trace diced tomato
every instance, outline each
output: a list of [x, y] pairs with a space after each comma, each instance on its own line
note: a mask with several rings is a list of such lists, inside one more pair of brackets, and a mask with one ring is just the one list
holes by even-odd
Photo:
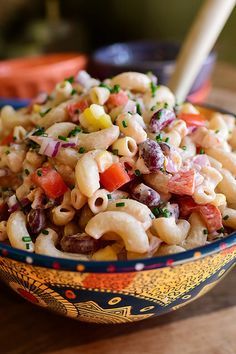
[[188, 171], [181, 171], [176, 174], [173, 176], [171, 178], [168, 182], [168, 191], [174, 194], [183, 195], [187, 195], [192, 196], [194, 192], [195, 184], [195, 172], [194, 170], [190, 170]]
[[78, 102], [72, 103], [67, 105], [67, 111], [69, 115], [73, 122], [74, 121], [78, 121], [78, 117], [80, 113], [84, 111], [85, 109], [89, 107], [89, 104], [88, 100], [85, 99]]
[[188, 216], [193, 212], [199, 207], [199, 205], [195, 203], [195, 201], [189, 196], [183, 196], [178, 199], [178, 203], [180, 211], [180, 215], [183, 217], [187, 217]]
[[116, 164], [112, 164], [107, 170], [100, 174], [100, 181], [104, 188], [105, 188], [110, 192], [111, 192], [119, 188], [130, 181], [130, 177], [129, 176], [120, 163], [114, 163]]
[[181, 113], [178, 116], [178, 118], [184, 120], [186, 123], [188, 127], [196, 127], [205, 126], [206, 122], [206, 118], [203, 115], [199, 114]]
[[12, 131], [9, 135], [4, 138], [3, 139], [0, 144], [1, 145], [8, 145], [14, 142], [13, 133]]
[[129, 99], [127, 95], [124, 91], [119, 91], [121, 92], [111, 94], [108, 99], [107, 104], [115, 107], [119, 106], [124, 105], [128, 102], [128, 98]]
[[187, 196], [185, 197], [186, 196], [179, 198], [178, 202], [180, 210], [180, 215], [183, 217], [188, 217], [193, 211], [200, 213], [201, 216], [206, 224], [207, 228], [210, 233], [218, 230], [222, 228], [222, 216], [220, 210], [215, 206], [211, 204], [202, 205], [196, 204], [192, 198]]
[[54, 199], [59, 197], [63, 195], [68, 189], [60, 174], [55, 170], [49, 167], [43, 167], [39, 169], [38, 169], [32, 174], [31, 178], [34, 184], [42, 188], [47, 196], [50, 198]]
[[220, 210], [215, 206], [211, 204], [206, 204], [208, 205], [203, 205], [199, 206], [199, 211], [201, 215], [207, 226], [208, 230], [210, 233], [218, 230], [222, 228], [222, 216]]

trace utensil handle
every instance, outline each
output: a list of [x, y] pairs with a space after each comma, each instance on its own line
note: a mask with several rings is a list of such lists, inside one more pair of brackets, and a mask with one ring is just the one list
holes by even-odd
[[184, 43], [178, 56], [175, 70], [168, 85], [176, 96], [178, 104], [184, 101], [204, 61], [210, 52], [236, 3], [236, 0], [206, 0], [196, 18]]

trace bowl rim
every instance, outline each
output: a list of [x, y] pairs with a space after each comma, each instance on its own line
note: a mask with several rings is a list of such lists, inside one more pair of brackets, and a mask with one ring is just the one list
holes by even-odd
[[[182, 252], [169, 255], [138, 259], [121, 261], [86, 261], [60, 258], [32, 253], [18, 249], [4, 243], [0, 243], [0, 261], [2, 257], [12, 259], [24, 263], [45, 268], [53, 269], [59, 271], [66, 271], [92, 273], [124, 273], [156, 269], [173, 266], [193, 261], [220, 252], [226, 251], [230, 248], [236, 249], [236, 231], [226, 237], [203, 246], [198, 247]], [[208, 104], [201, 104], [200, 106], [204, 108], [208, 108], [223, 113], [230, 114], [236, 116], [235, 114], [224, 109], [220, 109], [214, 105]]]
[[[125, 68], [133, 66], [137, 66], [145, 68], [151, 65], [156, 68], [165, 66], [165, 67], [174, 65], [176, 60], [177, 59], [161, 60], [148, 60], [142, 61], [138, 60], [134, 60], [130, 62], [120, 63], [116, 63], [112, 61], [106, 56], [106, 52], [111, 50], [117, 46], [125, 46], [142, 45], [150, 46], [161, 45], [167, 45], [171, 46], [175, 49], [180, 49], [182, 43], [178, 41], [167, 40], [163, 40], [147, 39], [148, 40], [142, 39], [144, 40], [136, 40], [124, 42], [118, 42], [106, 45], [101, 47], [94, 51], [91, 57], [91, 61], [95, 64], [102, 65], [107, 65], [111, 66], [115, 68]], [[206, 65], [210, 62], [214, 61], [217, 57], [217, 53], [214, 48], [209, 54], [203, 64]], [[103, 57], [100, 56], [104, 55]]]

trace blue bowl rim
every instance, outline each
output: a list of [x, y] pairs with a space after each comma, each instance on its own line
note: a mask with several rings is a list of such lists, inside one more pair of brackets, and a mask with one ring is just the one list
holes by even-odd
[[[169, 45], [175, 48], [181, 48], [181, 43], [177, 41], [165, 40], [149, 40], [142, 39], [144, 40], [136, 40], [124, 42], [118, 42], [103, 46], [94, 51], [91, 57], [92, 62], [102, 65], [107, 65], [111, 66], [115, 68], [119, 67], [124, 68], [129, 67], [132, 65], [138, 65], [141, 69], [141, 67], [145, 67], [149, 65], [155, 65], [156, 68], [166, 66], [172, 65], [175, 63], [175, 59], [164, 60], [146, 61], [146, 59], [143, 63], [135, 60], [129, 63], [119, 63], [111, 62], [105, 55], [102, 59], [100, 56], [107, 51], [119, 45], [125, 46], [142, 45], [141, 44], [154, 46], [155, 45]], [[209, 54], [206, 59], [204, 63], [205, 66], [210, 62], [215, 61], [217, 54], [214, 48]]]
[[[170, 255], [160, 256], [149, 258], [120, 261], [84, 261], [54, 257], [36, 254], [14, 248], [4, 243], [0, 243], [0, 256], [12, 259], [20, 262], [42, 267], [52, 269], [76, 272], [93, 273], [124, 273], [147, 270], [157, 269], [181, 264], [189, 262], [217, 253], [234, 246], [236, 247], [236, 231], [224, 238], [203, 246], [197, 247], [193, 249]], [[235, 116], [235, 114], [226, 110], [217, 108], [213, 105], [205, 104], [200, 106], [212, 109], [222, 113], [231, 114]]]

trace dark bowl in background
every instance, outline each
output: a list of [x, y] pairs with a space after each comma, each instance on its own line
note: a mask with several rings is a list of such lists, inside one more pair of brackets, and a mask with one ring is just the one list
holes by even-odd
[[[117, 43], [98, 49], [93, 54], [89, 66], [89, 72], [94, 76], [100, 79], [111, 77], [123, 71], [134, 71], [145, 72], [152, 71], [158, 78], [159, 83], [166, 85], [175, 67], [175, 60], [182, 45], [175, 42], [151, 41], [143, 40], [141, 41], [137, 41]], [[205, 61], [189, 93], [193, 93], [201, 89], [209, 79], [216, 60], [216, 54], [213, 50]]]

